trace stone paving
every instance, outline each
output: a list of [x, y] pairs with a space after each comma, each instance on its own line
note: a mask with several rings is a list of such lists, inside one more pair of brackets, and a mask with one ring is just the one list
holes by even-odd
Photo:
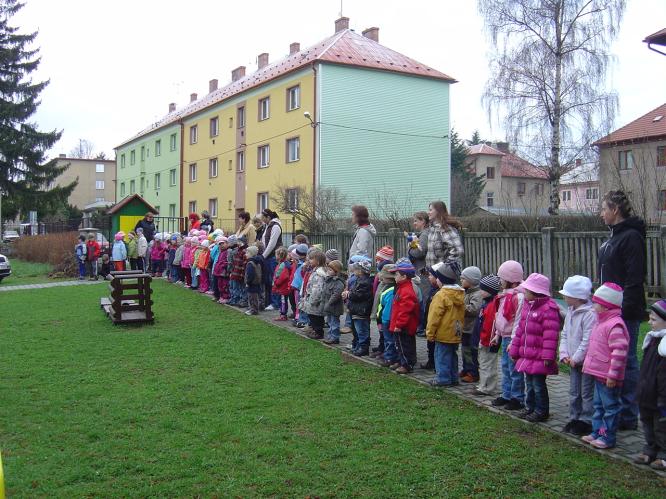
[[45, 283], [34, 284], [24, 285], [18, 285], [6, 286], [0, 287], [0, 292], [7, 291], [23, 290], [34, 289], [40, 289], [56, 287], [61, 287], [83, 285], [88, 285], [99, 284], [105, 282], [109, 282], [102, 280], [97, 281], [81, 280], [73, 280], [71, 281], [65, 281]]

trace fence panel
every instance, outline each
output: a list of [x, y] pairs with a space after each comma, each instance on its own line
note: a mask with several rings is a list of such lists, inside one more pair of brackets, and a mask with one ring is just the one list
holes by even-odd
[[541, 272], [543, 268], [543, 255], [541, 241], [541, 233], [484, 233], [464, 232], [463, 241], [465, 251], [464, 262], [465, 266], [478, 266], [483, 273], [494, 273], [505, 260], [513, 260], [520, 261], [527, 273], [536, 272]]

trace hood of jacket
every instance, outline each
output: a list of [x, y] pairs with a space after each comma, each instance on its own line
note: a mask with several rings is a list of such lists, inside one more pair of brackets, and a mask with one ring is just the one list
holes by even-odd
[[636, 216], [632, 216], [616, 224], [608, 227], [611, 231], [611, 237], [612, 237], [624, 231], [628, 230], [633, 229], [639, 232], [644, 239], [646, 236], [646, 225], [644, 221], [640, 218]]
[[370, 224], [362, 226], [357, 226], [356, 228], [357, 230], [362, 228], [367, 230], [371, 233], [373, 237], [376, 236], [377, 232], [377, 231], [373, 224], [370, 223]]

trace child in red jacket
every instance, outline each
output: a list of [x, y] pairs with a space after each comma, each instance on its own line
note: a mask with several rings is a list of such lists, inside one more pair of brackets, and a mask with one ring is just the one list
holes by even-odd
[[288, 259], [288, 250], [284, 247], [279, 247], [275, 253], [277, 264], [273, 277], [272, 288], [272, 292], [280, 296], [280, 315], [273, 320], [280, 321], [288, 321], [287, 317], [289, 302], [289, 297], [291, 290], [290, 284], [291, 270], [291, 265]]
[[401, 260], [391, 271], [396, 273], [396, 283], [391, 311], [389, 330], [395, 333], [396, 346], [399, 356], [400, 366], [394, 371], [398, 374], [406, 374], [412, 372], [416, 361], [416, 333], [420, 320], [420, 305], [411, 280], [415, 275], [415, 267], [408, 261]]

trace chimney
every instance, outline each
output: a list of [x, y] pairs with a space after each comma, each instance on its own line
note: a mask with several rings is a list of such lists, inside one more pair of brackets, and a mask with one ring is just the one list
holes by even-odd
[[59, 157], [62, 158], [66, 158], [66, 154], [61, 153], [60, 155], [59, 153]]
[[232, 81], [234, 82], [244, 77], [245, 75], [246, 67], [244, 66], [240, 66], [233, 70], [232, 71]]
[[580, 167], [582, 164], [582, 159], [578, 158], [575, 161], [575, 165], [576, 167]]
[[169, 103], [169, 113], [171, 113], [175, 111], [176, 109], [176, 103]]
[[496, 145], [496, 149], [504, 153], [509, 153], [509, 143], [507, 142], [497, 142]]
[[368, 28], [362, 32], [363, 36], [376, 42], [378, 42], [378, 36], [379, 28], [377, 27], [370, 27], [372, 28]]
[[296, 42], [290, 44], [289, 54], [292, 55], [298, 52], [300, 52], [300, 43]]
[[349, 18], [347, 17], [341, 17], [335, 21], [335, 33], [345, 30], [349, 28]]
[[190, 102], [195, 102], [197, 99], [198, 98], [197, 93], [192, 93], [190, 96]]
[[216, 90], [218, 89], [218, 81], [217, 79], [213, 79], [209, 81], [209, 93], [211, 93]]
[[269, 54], [267, 53], [263, 53], [258, 55], [258, 69], [261, 69], [267, 66], [269, 61]]

